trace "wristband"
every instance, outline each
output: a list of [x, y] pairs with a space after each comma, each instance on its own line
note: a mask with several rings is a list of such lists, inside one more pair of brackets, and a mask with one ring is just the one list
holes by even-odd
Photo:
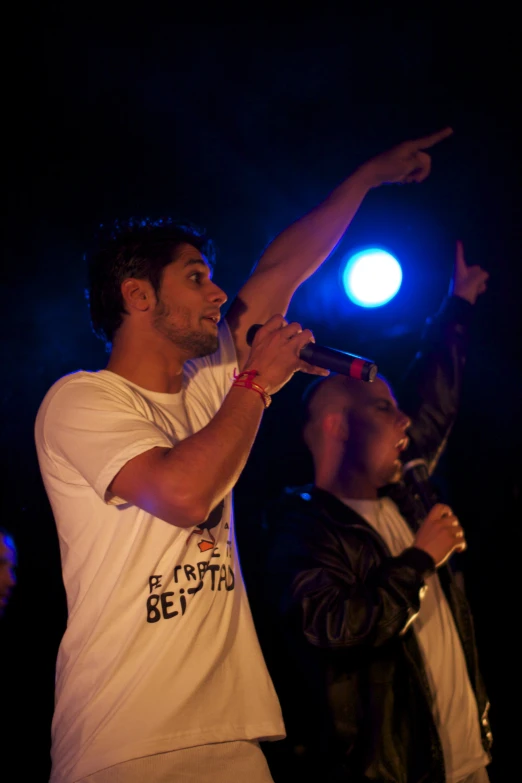
[[255, 370], [244, 371], [238, 374], [237, 375], [234, 369], [234, 381], [232, 385], [234, 387], [244, 388], [252, 390], [259, 394], [263, 401], [265, 408], [268, 408], [272, 401], [271, 396], [267, 393], [265, 389], [258, 384], [253, 380], [259, 373]]

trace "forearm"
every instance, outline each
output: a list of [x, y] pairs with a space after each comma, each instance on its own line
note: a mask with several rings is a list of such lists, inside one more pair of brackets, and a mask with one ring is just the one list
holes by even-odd
[[388, 559], [362, 579], [352, 574], [351, 584], [345, 585], [318, 572], [304, 572], [295, 579], [293, 585], [293, 601], [301, 605], [303, 631], [309, 642], [315, 646], [336, 649], [364, 646], [377, 647], [403, 634], [419, 613], [424, 578], [433, 568], [433, 560], [420, 550], [411, 547], [398, 557]]
[[[472, 306], [456, 295], [447, 299], [435, 319], [429, 321], [422, 345], [403, 382], [399, 394], [402, 409], [411, 417], [412, 423], [409, 433], [416, 453], [420, 452], [434, 466], [438, 456], [445, 443], [455, 419], [459, 402], [466, 356], [468, 327], [472, 312]], [[406, 462], [409, 457], [405, 455]]]
[[265, 272], [276, 266], [284, 264], [284, 274], [297, 286], [314, 272], [335, 248], [350, 224], [364, 198], [374, 183], [370, 164], [364, 164], [345, 180], [320, 204], [277, 236], [264, 253], [255, 272]]
[[385, 182], [420, 182], [429, 174], [431, 163], [429, 155], [424, 151], [450, 135], [452, 130], [447, 128], [432, 135], [398, 145], [392, 149], [373, 158], [365, 163], [332, 192], [326, 200], [306, 216], [292, 225], [277, 238], [266, 251], [259, 266], [260, 271], [265, 271], [284, 262], [288, 269], [289, 278], [297, 285], [308, 277], [326, 258], [336, 246], [350, 223], [368, 190]]
[[236, 387], [232, 387], [219, 411], [208, 425], [191, 437], [178, 444], [165, 458], [167, 469], [172, 475], [172, 483], [177, 485], [178, 478], [182, 478], [195, 504], [199, 500], [203, 520], [216, 504], [230, 492], [236, 483], [244, 467], [257, 433], [264, 409], [263, 401], [256, 391]]
[[230, 492], [237, 481], [252, 447], [264, 409], [263, 399], [255, 392], [244, 388], [232, 387], [216, 415], [204, 428], [170, 448], [157, 448], [143, 454], [126, 464], [111, 486], [111, 492], [171, 524], [181, 527], [190, 527], [204, 522], [214, 507]]
[[[420, 549], [412, 547], [395, 557], [388, 557], [370, 564], [359, 553], [362, 544], [360, 538], [345, 539], [342, 545], [331, 531], [324, 529], [321, 516], [295, 512], [285, 516], [283, 507], [281, 515], [276, 516], [279, 531], [273, 543], [269, 562], [270, 582], [270, 594], [282, 617], [288, 621], [297, 614], [299, 618], [299, 626], [310, 644], [319, 648], [342, 649], [360, 646], [377, 647], [401, 635], [418, 613], [425, 579], [434, 569], [433, 559]], [[370, 549], [367, 556], [372, 557]]]
[[450, 290], [451, 295], [445, 299], [436, 317], [429, 320], [422, 347], [411, 367], [404, 386], [404, 393], [400, 396], [402, 409], [413, 419], [409, 432], [412, 445], [411, 454], [404, 454], [405, 462], [421, 454], [429, 463], [430, 471], [434, 471], [439, 455], [444, 447], [454, 421], [459, 403], [466, 356], [468, 333], [474, 307], [478, 297], [485, 291], [489, 274], [479, 266], [468, 266], [465, 261], [462, 241], [457, 241], [455, 264]]
[[[234, 486], [238, 479], [252, 447], [268, 397], [283, 387], [304, 364], [299, 357], [300, 349], [309, 342], [311, 334], [295, 325], [284, 325], [282, 316], [274, 316], [257, 334], [249, 354], [248, 370], [240, 374], [230, 389], [216, 415], [205, 427], [170, 450], [164, 450], [160, 476], [160, 487], [165, 498], [166, 513], [170, 514], [169, 504], [173, 503], [176, 508], [175, 519], [179, 518], [179, 505], [187, 526], [204, 521], [210, 512]], [[319, 368], [311, 368], [317, 375], [327, 372]]]
[[240, 366], [241, 368], [249, 351], [246, 342], [247, 329], [254, 323], [264, 323], [276, 313], [286, 314], [292, 297], [296, 289], [318, 269], [339, 242], [372, 184], [368, 170], [369, 164], [365, 164], [333, 191], [324, 202], [302, 218], [291, 225], [274, 239], [264, 252], [253, 273], [243, 286], [227, 314], [227, 320], [233, 335]]
[[344, 181], [318, 206], [278, 235], [266, 249], [253, 273], [243, 286], [227, 314], [227, 319], [232, 332], [241, 367], [247, 353], [246, 335], [250, 326], [256, 323], [264, 323], [275, 313], [285, 314], [296, 288], [315, 272], [331, 253], [341, 239], [369, 190], [386, 182], [420, 182], [428, 176], [431, 164], [429, 155], [424, 151], [452, 133], [449, 128], [426, 137], [402, 143], [366, 162]]

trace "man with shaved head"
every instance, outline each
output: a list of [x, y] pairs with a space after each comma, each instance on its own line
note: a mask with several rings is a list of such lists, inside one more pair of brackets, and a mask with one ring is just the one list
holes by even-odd
[[384, 378], [378, 376], [374, 383], [366, 384], [347, 376], [335, 375], [322, 382], [312, 395], [308, 405], [308, 419], [303, 431], [304, 439], [310, 450], [314, 460], [316, 485], [325, 489], [335, 495], [341, 494], [346, 496], [376, 498], [380, 487], [399, 481], [402, 473], [401, 453], [408, 443], [406, 432], [410, 424], [409, 418], [399, 410], [391, 389]]
[[454, 420], [464, 364], [466, 325], [472, 305], [485, 289], [487, 274], [478, 267], [467, 267], [458, 243], [453, 292], [429, 327], [424, 346], [410, 369], [404, 413], [384, 377], [367, 383], [337, 374], [315, 382], [306, 395], [303, 437], [314, 461], [314, 485], [287, 490], [282, 503], [271, 513], [275, 536], [270, 561], [271, 590], [284, 641], [273, 673], [282, 704], [294, 768], [302, 779], [333, 781], [414, 783], [485, 783], [491, 738], [487, 715], [489, 706], [479, 673], [470, 610], [448, 562], [451, 555], [467, 548], [463, 528], [451, 509], [443, 503], [420, 504], [421, 493], [410, 491], [402, 478], [404, 462], [422, 458], [432, 472]]

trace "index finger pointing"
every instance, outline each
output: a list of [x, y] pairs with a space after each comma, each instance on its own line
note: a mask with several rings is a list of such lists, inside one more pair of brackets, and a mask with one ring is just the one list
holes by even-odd
[[457, 273], [464, 274], [467, 272], [467, 266], [465, 260], [463, 245], [462, 240], [457, 240], [456, 245], [455, 265]]
[[415, 140], [415, 146], [419, 149], [424, 149], [429, 148], [433, 146], [453, 134], [453, 130], [450, 126], [433, 134]]

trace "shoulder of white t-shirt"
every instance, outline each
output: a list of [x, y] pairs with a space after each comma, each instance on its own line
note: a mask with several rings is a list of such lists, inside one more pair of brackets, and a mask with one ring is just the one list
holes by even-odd
[[110, 389], [113, 393], [116, 390], [130, 399], [135, 397], [137, 393], [130, 385], [125, 382], [125, 379], [109, 371], [104, 370], [94, 371], [77, 370], [59, 378], [50, 388], [43, 399], [39, 409], [37, 419], [40, 419], [50, 407], [57, 396], [67, 387], [76, 386], [90, 387], [94, 389], [105, 390]]

